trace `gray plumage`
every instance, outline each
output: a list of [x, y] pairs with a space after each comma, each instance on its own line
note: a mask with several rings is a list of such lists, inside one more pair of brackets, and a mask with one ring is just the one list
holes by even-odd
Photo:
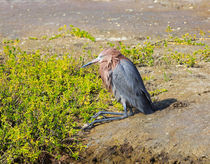
[[[150, 96], [145, 87], [141, 77], [137, 69], [133, 63], [129, 59], [124, 56], [117, 50], [113, 48], [108, 48], [101, 52], [98, 57], [85, 65], [81, 67], [84, 67], [99, 62], [99, 72], [101, 76], [103, 82], [105, 86], [109, 91], [113, 93], [116, 99], [123, 105], [124, 109], [124, 113], [101, 111], [95, 114], [92, 118], [96, 118], [101, 115], [105, 118], [101, 119], [97, 119], [93, 121], [84, 128], [90, 127], [96, 123], [107, 121], [116, 120], [122, 119], [127, 117], [133, 115], [132, 107], [136, 108], [141, 112], [145, 114], [149, 114], [153, 113], [153, 105]], [[115, 117], [107, 118], [105, 114], [119, 115], [119, 117]], [[126, 110], [129, 109], [130, 113]]]
[[141, 77], [138, 71], [131, 61], [129, 60], [121, 59], [119, 63], [116, 67], [112, 73], [112, 89], [115, 96], [118, 101], [122, 103], [125, 101], [126, 105], [128, 106], [137, 108], [139, 111], [145, 114], [149, 114], [153, 112], [153, 108], [149, 93], [147, 91], [144, 85]]

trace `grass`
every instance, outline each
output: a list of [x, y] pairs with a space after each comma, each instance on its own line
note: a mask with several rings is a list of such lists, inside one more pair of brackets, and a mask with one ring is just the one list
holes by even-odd
[[163, 78], [165, 82], [171, 81], [170, 80], [170, 79], [169, 75], [165, 72], [163, 74]]
[[[88, 47], [88, 43], [81, 46], [81, 53], [77, 52], [75, 56], [71, 54], [74, 50], [74, 48], [63, 54], [57, 54], [50, 51], [48, 47], [42, 48], [36, 48], [29, 51], [23, 48], [20, 39], [10, 40], [1, 40], [0, 47], [1, 48], [0, 55], [0, 118], [0, 163], [35, 163], [39, 162], [38, 157], [43, 153], [47, 153], [58, 160], [63, 154], [67, 154], [75, 159], [79, 159], [79, 154], [84, 147], [76, 136], [82, 124], [88, 121], [91, 116], [97, 111], [107, 109], [122, 110], [122, 105], [116, 102], [104, 88], [101, 80], [98, 74], [98, 66], [92, 66], [85, 69], [79, 69], [88, 60], [92, 59], [95, 55]], [[159, 43], [153, 43], [147, 39], [143, 44], [127, 45], [122, 42], [116, 44], [115, 42], [105, 43], [109, 46], [115, 46], [137, 66], [154, 66], [157, 61], [155, 50], [164, 48], [167, 51], [161, 60], [162, 65], [184, 65], [188, 67], [192, 67], [201, 61], [209, 62], [209, 46], [202, 44], [193, 44], [197, 39], [185, 34], [183, 38], [170, 37], [164, 40], [163, 45]], [[46, 35], [39, 38], [33, 37], [28, 38], [31, 42], [46, 41], [51, 44], [57, 39], [64, 40], [69, 37], [72, 39], [81, 38], [85, 38], [95, 42], [95, 38], [87, 32], [71, 25], [69, 29], [64, 26], [58, 29], [58, 33], [50, 37]], [[168, 47], [173, 43], [190, 46], [199, 46], [199, 49], [187, 54], [182, 52], [169, 50]], [[152, 96], [156, 96], [168, 90], [162, 88], [156, 88], [155, 90], [149, 91]], [[151, 76], [143, 76], [144, 82], [150, 81], [155, 77]], [[163, 72], [163, 78], [166, 82], [170, 80], [170, 76]], [[168, 31], [172, 31], [169, 27]], [[106, 47], [102, 44], [101, 47]]]

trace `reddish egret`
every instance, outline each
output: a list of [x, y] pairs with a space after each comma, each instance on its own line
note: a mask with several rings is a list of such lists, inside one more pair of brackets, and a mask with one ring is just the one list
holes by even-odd
[[[122, 119], [127, 117], [133, 115], [132, 107], [136, 108], [141, 112], [145, 114], [149, 114], [153, 112], [153, 105], [150, 96], [145, 87], [141, 77], [137, 69], [133, 63], [127, 58], [120, 53], [121, 52], [114, 48], [108, 48], [101, 52], [98, 57], [85, 65], [81, 66], [83, 68], [87, 66], [98, 62], [100, 67], [99, 70], [102, 80], [105, 86], [109, 91], [113, 93], [118, 102], [122, 104], [124, 109], [124, 113], [112, 112], [104, 111], [100, 111], [93, 116], [93, 118], [97, 118], [100, 114], [105, 117], [102, 119], [97, 119], [93, 121], [85, 127], [92, 127], [96, 123], [107, 121], [116, 120]], [[108, 118], [104, 116], [104, 114], [119, 115], [118, 117], [110, 117]], [[130, 112], [127, 112], [127, 107]]]

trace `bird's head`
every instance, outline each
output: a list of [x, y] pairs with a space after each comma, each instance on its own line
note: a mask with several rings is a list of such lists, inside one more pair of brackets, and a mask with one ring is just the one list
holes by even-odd
[[83, 68], [87, 66], [92, 64], [96, 63], [100, 62], [99, 63], [103, 62], [103, 61], [108, 59], [117, 54], [120, 54], [120, 52], [114, 48], [108, 48], [104, 50], [99, 54], [97, 58], [96, 58], [84, 65], [81, 67]]
[[96, 58], [84, 65], [81, 67], [83, 68], [87, 66], [91, 65], [95, 63], [101, 62], [103, 58], [103, 57], [100, 53], [97, 58]]

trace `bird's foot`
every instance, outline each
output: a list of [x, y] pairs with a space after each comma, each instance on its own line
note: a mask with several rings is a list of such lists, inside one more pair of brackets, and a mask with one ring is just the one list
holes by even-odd
[[[95, 123], [108, 122], [108, 121], [117, 120], [123, 119], [129, 117], [127, 116], [131, 116], [135, 114], [133, 112], [131, 109], [129, 113], [126, 113], [128, 112], [122, 113], [115, 112], [101, 111], [97, 112], [94, 116], [92, 116], [90, 121], [91, 121], [90, 123], [86, 124], [82, 127], [83, 131], [85, 129], [91, 129]], [[105, 114], [112, 115], [118, 115], [121, 117], [109, 117], [105, 116]], [[96, 119], [100, 116], [104, 117], [101, 119]]]
[[128, 117], [128, 115], [126, 114], [121, 114], [124, 116], [118, 117], [114, 117], [99, 119], [97, 119], [88, 124], [85, 124], [82, 128], [83, 130], [87, 129], [91, 129], [95, 123], [108, 122], [108, 121], [117, 120], [123, 119]]
[[85, 123], [81, 129], [83, 130], [90, 129], [92, 128], [92, 125], [88, 123], [86, 123], [86, 125]]

